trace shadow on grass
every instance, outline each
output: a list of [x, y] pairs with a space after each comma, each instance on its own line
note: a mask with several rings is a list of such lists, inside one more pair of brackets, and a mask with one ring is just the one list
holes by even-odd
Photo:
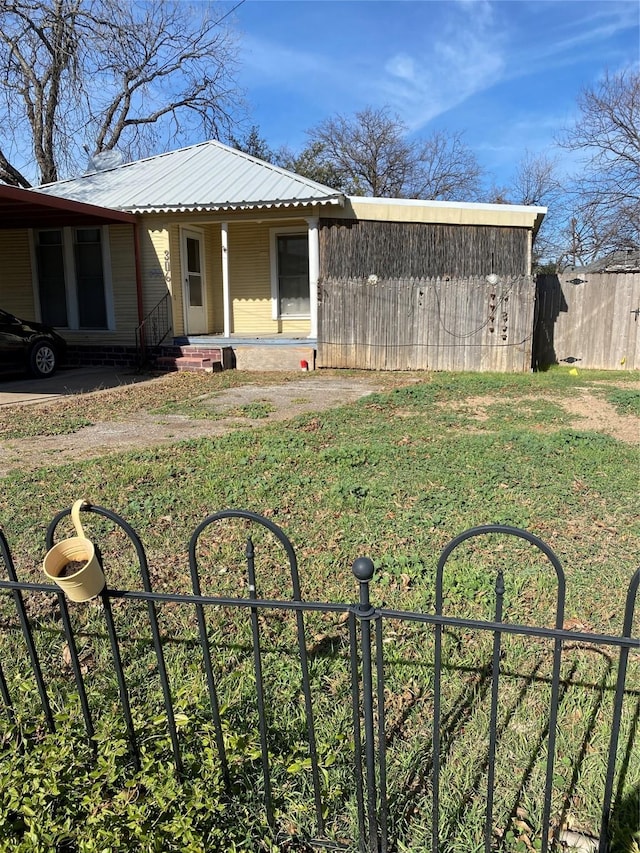
[[640, 786], [636, 786], [631, 792], [625, 795], [623, 793], [634, 744], [637, 738], [640, 719], [640, 698], [636, 702], [632, 721], [619, 776], [616, 797], [610, 823], [611, 853], [636, 853], [640, 848]]

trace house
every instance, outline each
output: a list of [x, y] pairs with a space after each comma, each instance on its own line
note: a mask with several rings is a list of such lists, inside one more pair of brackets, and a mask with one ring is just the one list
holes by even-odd
[[312, 365], [318, 348], [320, 289], [325, 278], [380, 275], [481, 276], [526, 276], [530, 273], [532, 240], [545, 212], [545, 208], [351, 197], [211, 140], [134, 162], [93, 171], [78, 177], [26, 191], [0, 186], [0, 305], [8, 311], [54, 325], [66, 337], [72, 357], [84, 363], [134, 361], [139, 348], [179, 343], [190, 356], [221, 358], [222, 352], [235, 354], [238, 366], [245, 366], [251, 347], [261, 366], [297, 366], [303, 359]]

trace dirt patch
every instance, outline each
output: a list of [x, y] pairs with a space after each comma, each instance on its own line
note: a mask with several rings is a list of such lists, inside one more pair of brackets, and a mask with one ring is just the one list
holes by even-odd
[[571, 414], [581, 419], [580, 424], [582, 429], [605, 433], [623, 442], [631, 444], [640, 444], [640, 424], [637, 417], [630, 415], [620, 415], [616, 409], [599, 395], [591, 393], [586, 389], [582, 389], [576, 398], [560, 401], [564, 409]]
[[[165, 414], [133, 413], [119, 420], [99, 421], [72, 434], [13, 439], [0, 441], [0, 471], [7, 473], [13, 470], [31, 470], [40, 467], [93, 458], [114, 452], [147, 448], [189, 439], [220, 436], [238, 428], [257, 428], [270, 423], [287, 420], [302, 414], [321, 411], [354, 401], [386, 387], [389, 380], [374, 374], [368, 377], [311, 376], [278, 384], [238, 386], [202, 396], [202, 401], [218, 416], [214, 419], [192, 418], [182, 414]], [[98, 412], [100, 401], [110, 399], [97, 391], [95, 397]], [[259, 413], [259, 417], [250, 417], [254, 411]]]
[[[199, 418], [180, 413], [152, 414], [145, 410], [118, 412], [117, 419], [95, 420], [95, 413], [116, 408], [133, 395], [144, 398], [144, 407], [149, 410], [171, 396], [172, 382], [180, 381], [180, 375], [139, 386], [94, 392], [77, 398], [89, 401], [94, 424], [69, 434], [0, 440], [0, 476], [15, 470], [27, 470], [97, 457], [122, 451], [143, 449], [189, 439], [217, 437], [239, 428], [257, 429], [268, 424], [350, 403], [370, 394], [420, 380], [419, 376], [398, 376], [390, 374], [340, 375], [318, 373], [299, 377], [264, 380], [196, 395], [202, 407], [211, 409], [211, 418]], [[573, 428], [604, 433], [628, 444], [640, 445], [640, 423], [636, 416], [619, 414], [596, 389], [577, 388], [571, 397], [549, 398], [569, 414]], [[479, 422], [489, 420], [491, 406], [504, 403], [504, 398], [496, 396], [476, 396], [442, 404]], [[535, 397], [524, 396], [512, 400], [514, 407], [536, 401]], [[32, 404], [41, 411], [61, 403]], [[550, 422], [549, 431], [559, 428]], [[201, 390], [202, 386], [194, 382], [193, 388]]]
[[[552, 402], [556, 403], [575, 419], [571, 426], [581, 430], [604, 433], [622, 442], [635, 445], [640, 443], [640, 422], [635, 415], [620, 415], [615, 407], [608, 402], [599, 394], [585, 388], [577, 389], [574, 397], [552, 398]], [[441, 406], [452, 406], [456, 412], [464, 412], [473, 420], [484, 422], [490, 419], [490, 407], [504, 402], [504, 398], [489, 396], [468, 397], [458, 404], [445, 403]], [[512, 400], [513, 406], [525, 406], [529, 403], [536, 403], [537, 397], [524, 396]], [[617, 387], [633, 388], [636, 383], [628, 383]], [[554, 425], [549, 423], [549, 432], [558, 428]]]

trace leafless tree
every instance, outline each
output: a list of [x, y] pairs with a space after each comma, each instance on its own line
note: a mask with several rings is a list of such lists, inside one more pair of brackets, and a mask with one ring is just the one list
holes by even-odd
[[218, 137], [229, 129], [239, 97], [233, 74], [236, 51], [233, 36], [223, 16], [207, 3], [193, 6], [171, 0], [150, 3], [133, 0], [0, 0], [0, 180], [18, 186], [29, 186], [32, 180], [45, 183], [79, 170], [87, 156], [118, 148], [129, 158], [164, 149], [190, 131]]
[[399, 119], [390, 115], [386, 109], [367, 108], [351, 116], [336, 115], [328, 118], [307, 132], [310, 142], [309, 153], [313, 154], [320, 165], [333, 171], [341, 183], [339, 188], [356, 195], [401, 196], [413, 155], [411, 147], [404, 139], [404, 127]]
[[387, 109], [366, 108], [352, 116], [331, 116], [307, 132], [309, 144], [298, 157], [297, 167], [310, 177], [323, 175], [339, 189], [354, 195], [369, 195], [381, 197], [412, 197], [436, 199], [470, 200], [477, 195], [481, 171], [474, 155], [464, 144], [461, 135], [438, 132], [424, 140], [409, 140], [405, 124]]
[[440, 200], [474, 201], [479, 199], [482, 170], [474, 154], [465, 144], [461, 133], [446, 133], [442, 131], [437, 131], [417, 146], [417, 157], [412, 178], [409, 187], [409, 194], [417, 198]]
[[561, 184], [556, 175], [557, 169], [556, 161], [544, 153], [536, 154], [527, 151], [518, 164], [511, 184], [509, 194], [513, 203], [535, 206], [548, 206], [553, 203], [562, 191]]
[[578, 102], [580, 114], [573, 127], [566, 132], [559, 143], [564, 147], [582, 154], [581, 171], [575, 178], [572, 188], [574, 211], [572, 231], [574, 255], [583, 262], [615, 249], [640, 246], [640, 73], [634, 70], [626, 70], [616, 74], [607, 73], [597, 86], [583, 90]]
[[508, 198], [511, 203], [526, 205], [546, 207], [547, 212], [535, 239], [533, 250], [533, 258], [534, 268], [542, 264], [556, 266], [564, 250], [564, 223], [567, 213], [564, 189], [557, 175], [557, 164], [555, 159], [544, 153], [533, 154], [527, 151], [518, 164], [508, 191]]

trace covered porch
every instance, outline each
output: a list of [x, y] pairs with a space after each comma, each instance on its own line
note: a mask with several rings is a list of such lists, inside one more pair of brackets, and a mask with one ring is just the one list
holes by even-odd
[[302, 338], [317, 339], [319, 256], [318, 216], [297, 213], [293, 216], [243, 214], [205, 221], [191, 217], [168, 228], [167, 239], [170, 251], [168, 272], [173, 334], [177, 339], [210, 336], [225, 339], [259, 339], [288, 341]]

